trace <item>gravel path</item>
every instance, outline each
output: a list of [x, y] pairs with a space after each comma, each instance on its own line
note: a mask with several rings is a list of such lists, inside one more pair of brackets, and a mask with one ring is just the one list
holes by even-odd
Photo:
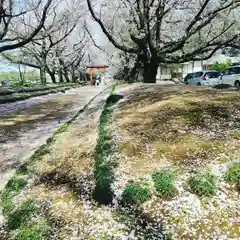
[[58, 93], [45, 96], [37, 97], [26, 100], [13, 103], [4, 104], [0, 106], [0, 190], [2, 190], [7, 182], [11, 177], [16, 169], [39, 147], [46, 141], [60, 125], [72, 118], [80, 109], [90, 101], [90, 99], [102, 91], [106, 87], [102, 86], [95, 87], [88, 86], [68, 91], [65, 93]]

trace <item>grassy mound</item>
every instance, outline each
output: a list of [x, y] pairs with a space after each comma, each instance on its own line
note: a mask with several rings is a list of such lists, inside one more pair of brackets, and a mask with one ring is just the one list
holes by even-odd
[[169, 197], [174, 196], [174, 195], [177, 191], [177, 190], [174, 184], [174, 173], [172, 170], [166, 169], [164, 169], [154, 173], [152, 176], [155, 186], [157, 192], [160, 197]]
[[216, 182], [216, 176], [215, 176], [208, 170], [202, 170], [204, 171], [200, 171], [194, 175], [189, 178], [189, 184], [191, 188], [194, 192], [200, 196], [211, 196], [215, 194], [217, 189]]
[[138, 183], [131, 182], [126, 185], [124, 190], [122, 194], [122, 199], [125, 204], [127, 204], [138, 205], [143, 203], [150, 199], [150, 192], [148, 188], [147, 187], [143, 187]]
[[228, 168], [228, 170], [225, 175], [224, 178], [227, 181], [236, 185], [237, 188], [240, 192], [240, 162], [238, 162], [231, 164]]

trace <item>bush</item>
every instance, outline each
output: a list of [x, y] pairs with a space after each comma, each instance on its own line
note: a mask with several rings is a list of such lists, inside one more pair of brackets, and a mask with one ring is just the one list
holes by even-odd
[[232, 65], [232, 64], [231, 60], [227, 60], [226, 62], [220, 62], [222, 63], [216, 62], [212, 65], [212, 70], [220, 71], [221, 72], [223, 71]]
[[163, 169], [163, 170], [156, 172], [152, 175], [153, 180], [155, 185], [156, 190], [161, 197], [170, 197], [174, 195], [177, 191], [177, 190], [174, 184], [174, 172], [168, 169]]
[[132, 182], [130, 183], [128, 183], [125, 188], [122, 195], [123, 202], [127, 204], [131, 204], [138, 205], [143, 203], [147, 201], [150, 197], [151, 196], [150, 193], [149, 189], [146, 187], [142, 187], [140, 184]]
[[227, 181], [236, 185], [237, 189], [240, 190], [240, 162], [238, 162], [231, 164], [228, 168], [228, 170], [225, 175], [224, 178]]
[[210, 196], [215, 194], [217, 188], [216, 186], [216, 182], [217, 178], [208, 170], [204, 170], [197, 173], [189, 178], [189, 184], [191, 188], [194, 192], [200, 196]]

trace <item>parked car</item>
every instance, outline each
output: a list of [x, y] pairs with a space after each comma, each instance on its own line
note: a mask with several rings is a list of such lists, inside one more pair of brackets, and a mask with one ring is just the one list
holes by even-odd
[[184, 83], [187, 84], [189, 83], [187, 82], [191, 79], [192, 79], [194, 73], [188, 73], [184, 78]]
[[201, 71], [193, 73], [187, 77], [186, 84], [192, 85], [196, 85], [201, 86], [199, 85], [210, 86], [215, 86], [221, 83], [220, 76], [220, 72], [213, 70], [207, 70], [205, 71]]
[[240, 66], [232, 66], [234, 67], [230, 67], [221, 73], [220, 79], [222, 84], [226, 84], [237, 87], [238, 88], [240, 88]]

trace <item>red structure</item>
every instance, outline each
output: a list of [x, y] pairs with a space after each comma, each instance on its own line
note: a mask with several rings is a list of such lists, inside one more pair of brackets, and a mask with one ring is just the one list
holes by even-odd
[[93, 85], [93, 73], [100, 72], [104, 72], [104, 85], [106, 85], [106, 71], [109, 66], [105, 65], [91, 65], [87, 66], [87, 68], [90, 74], [90, 84]]

